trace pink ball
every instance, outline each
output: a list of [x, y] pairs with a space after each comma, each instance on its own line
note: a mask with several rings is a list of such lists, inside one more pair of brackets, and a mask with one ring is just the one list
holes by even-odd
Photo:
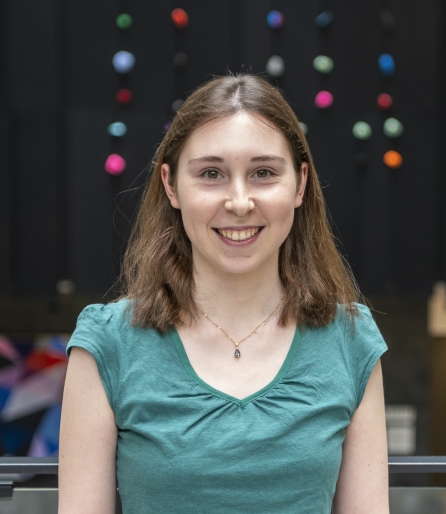
[[104, 167], [107, 172], [112, 175], [120, 175], [126, 167], [126, 162], [120, 155], [116, 154], [111, 154], [107, 159]]
[[330, 92], [326, 91], [321, 91], [316, 95], [315, 102], [316, 107], [320, 108], [321, 109], [325, 109], [331, 106], [333, 102], [333, 96]]

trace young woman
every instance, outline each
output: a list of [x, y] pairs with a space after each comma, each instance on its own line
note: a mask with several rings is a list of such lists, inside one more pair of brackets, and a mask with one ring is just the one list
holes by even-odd
[[388, 474], [383, 389], [380, 358], [387, 348], [367, 308], [362, 303], [352, 275], [336, 248], [326, 218], [323, 197], [308, 146], [295, 115], [277, 89], [256, 75], [238, 75], [214, 79], [196, 90], [177, 113], [154, 158], [152, 179], [145, 193], [124, 262], [126, 290], [121, 300], [105, 305], [89, 305], [81, 314], [67, 349], [70, 355], [64, 395], [60, 440], [60, 514], [109, 514], [114, 511], [117, 484], [125, 514], [220, 513], [388, 514]]

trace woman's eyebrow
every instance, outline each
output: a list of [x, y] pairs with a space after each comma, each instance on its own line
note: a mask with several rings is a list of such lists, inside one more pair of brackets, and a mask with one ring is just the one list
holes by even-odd
[[198, 162], [224, 162], [224, 159], [220, 157], [210, 155], [212, 156], [205, 156], [197, 158], [190, 159], [187, 163], [188, 165], [191, 164]]
[[[273, 161], [277, 161], [285, 163], [286, 159], [282, 157], [274, 155], [262, 155], [260, 156], [252, 157], [249, 162], [258, 162]], [[224, 159], [220, 157], [211, 155], [209, 156], [205, 156], [197, 158], [190, 159], [187, 163], [189, 165], [198, 162], [224, 162]]]
[[285, 163], [286, 159], [282, 157], [274, 155], [264, 155], [260, 156], [254, 157], [249, 160], [252, 162], [256, 162], [273, 161], [277, 161]]

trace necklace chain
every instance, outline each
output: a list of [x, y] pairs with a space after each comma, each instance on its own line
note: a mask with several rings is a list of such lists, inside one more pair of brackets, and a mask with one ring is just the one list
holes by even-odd
[[199, 309], [202, 315], [205, 317], [216, 327], [229, 339], [235, 344], [236, 349], [234, 355], [238, 359], [241, 355], [239, 348], [238, 349], [239, 344], [243, 342], [251, 336], [262, 326], [267, 323], [279, 306], [285, 295], [283, 295], [270, 313], [254, 330], [241, 340], [236, 341], [230, 336], [218, 325], [210, 319], [208, 315]]

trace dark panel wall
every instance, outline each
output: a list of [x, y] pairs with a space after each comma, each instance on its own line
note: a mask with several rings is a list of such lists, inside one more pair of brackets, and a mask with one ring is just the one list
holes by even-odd
[[[0, 294], [53, 294], [58, 279], [72, 278], [79, 294], [105, 294], [116, 277], [131, 217], [148, 174], [146, 168], [163, 134], [163, 125], [172, 115], [170, 107], [174, 99], [184, 97], [213, 74], [224, 75], [226, 70], [263, 72], [270, 54], [282, 55], [287, 72], [276, 81], [301, 119], [309, 126], [308, 137], [332, 217], [334, 233], [342, 240], [342, 248], [366, 294], [427, 294], [434, 279], [443, 277], [444, 264], [437, 257], [445, 229], [439, 217], [441, 196], [440, 139], [436, 132], [440, 102], [438, 72], [441, 63], [440, 38], [441, 17], [439, 0], [426, 0], [421, 10], [415, 0], [329, 2], [280, 0], [185, 0], [179, 4], [168, 1], [43, 0], [37, 3], [21, 0], [7, 1], [0, 46], [5, 72], [0, 77]], [[389, 141], [381, 131], [386, 115], [376, 109], [376, 96], [381, 92], [391, 93], [395, 102], [390, 114], [401, 120], [406, 130], [400, 140]], [[130, 50], [136, 57], [135, 69], [129, 76], [117, 76], [110, 61], [117, 50]], [[109, 153], [118, 152], [127, 160], [128, 167], [121, 177], [109, 177], [102, 168]], [[397, 73], [391, 80], [380, 77], [376, 58], [385, 51], [395, 55]], [[312, 67], [313, 58], [322, 52], [335, 60], [335, 69], [330, 76], [320, 76]], [[395, 13], [396, 32], [386, 36], [379, 27], [379, 10], [385, 6]], [[335, 13], [334, 25], [323, 34], [313, 25], [314, 16], [327, 7]], [[372, 140], [360, 143], [352, 137], [351, 128], [357, 120], [367, 121], [373, 128]], [[398, 171], [386, 169], [381, 157], [390, 147], [403, 153], [404, 166]], [[264, 19], [271, 8], [283, 11], [287, 25], [279, 32], [270, 31]], [[170, 19], [171, 9], [182, 6], [190, 15], [190, 24], [183, 32], [174, 28]], [[314, 97], [320, 89], [330, 89], [336, 101], [327, 112], [314, 108]], [[120, 140], [110, 138], [105, 129], [112, 121], [125, 121], [129, 132]], [[134, 103], [123, 108], [115, 102], [115, 92], [125, 86], [134, 92]], [[129, 12], [135, 21], [128, 31], [119, 31], [114, 21], [120, 12]], [[173, 54], [183, 50], [189, 57], [189, 66], [182, 72], [173, 67]], [[355, 154], [365, 152], [367, 165], [355, 165]]]

